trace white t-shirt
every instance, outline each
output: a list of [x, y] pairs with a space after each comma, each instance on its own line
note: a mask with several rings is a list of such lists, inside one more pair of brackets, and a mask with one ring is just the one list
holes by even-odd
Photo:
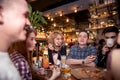
[[10, 59], [8, 53], [6, 52], [0, 52], [0, 80], [21, 80], [19, 73]]

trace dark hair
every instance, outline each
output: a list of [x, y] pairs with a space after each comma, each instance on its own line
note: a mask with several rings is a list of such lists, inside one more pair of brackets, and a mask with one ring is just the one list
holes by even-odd
[[89, 32], [88, 34], [87, 30], [80, 30], [79, 35], [81, 32], [85, 32], [87, 35], [89, 39]]
[[[8, 50], [8, 52], [11, 54], [15, 52], [13, 51], [17, 51], [22, 55], [23, 55], [28, 62], [29, 65], [32, 72], [32, 59], [31, 61], [32, 54], [29, 54], [32, 52], [28, 52], [26, 46], [26, 40], [23, 41], [21, 41], [13, 43]], [[31, 28], [31, 29], [28, 30], [26, 35], [26, 39], [29, 37], [30, 33], [34, 32], [36, 36], [36, 30]], [[29, 55], [29, 56], [28, 57], [28, 55]]]
[[112, 26], [105, 28], [102, 33], [102, 35], [106, 35], [104, 34], [111, 32], [115, 32], [118, 36], [119, 31], [117, 27], [113, 26]]
[[99, 42], [99, 44], [102, 44], [102, 46], [105, 41], [104, 39], [100, 39]]

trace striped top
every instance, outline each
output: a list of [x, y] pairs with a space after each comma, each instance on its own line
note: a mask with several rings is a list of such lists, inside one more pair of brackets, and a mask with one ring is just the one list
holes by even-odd
[[29, 65], [24, 56], [23, 56], [19, 53], [16, 51], [15, 53], [11, 54], [10, 53], [10, 57], [12, 61], [15, 65], [19, 72], [22, 79], [23, 80], [32, 80], [32, 74], [31, 74]]

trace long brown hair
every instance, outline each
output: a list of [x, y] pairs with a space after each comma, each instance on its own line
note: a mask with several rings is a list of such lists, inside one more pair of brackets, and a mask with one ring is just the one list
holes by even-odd
[[8, 52], [11, 54], [15, 51], [17, 51], [24, 56], [27, 61], [29, 62], [29, 56], [28, 58], [29, 52], [27, 50], [26, 45], [26, 41], [29, 36], [30, 33], [34, 32], [36, 36], [37, 34], [35, 29], [30, 29], [29, 31], [28, 29], [26, 36], [26, 40], [24, 41], [17, 42], [13, 43], [9, 49], [8, 48]]

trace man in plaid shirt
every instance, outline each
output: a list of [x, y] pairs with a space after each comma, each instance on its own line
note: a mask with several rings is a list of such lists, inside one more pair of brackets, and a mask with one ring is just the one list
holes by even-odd
[[97, 61], [96, 54], [97, 56], [97, 51], [95, 47], [91, 46], [87, 46], [87, 44], [89, 37], [89, 33], [88, 35], [87, 31], [83, 30], [79, 33], [78, 38], [78, 43], [80, 44], [77, 44], [71, 47], [70, 52], [67, 57], [67, 63], [70, 64], [83, 64], [89, 66], [96, 66]]

